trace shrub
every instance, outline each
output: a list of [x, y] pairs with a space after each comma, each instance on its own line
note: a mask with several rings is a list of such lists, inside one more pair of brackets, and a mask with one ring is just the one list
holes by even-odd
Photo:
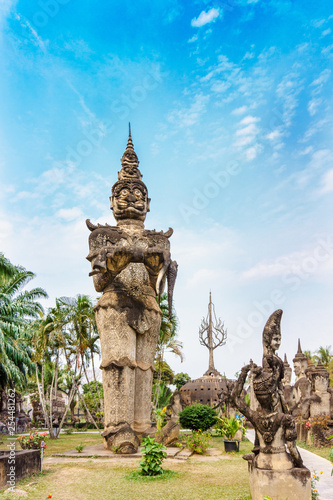
[[203, 454], [207, 451], [208, 447], [209, 438], [208, 434], [204, 433], [200, 430], [198, 431], [192, 431], [191, 435], [185, 436], [186, 447], [192, 451], [199, 454]]
[[179, 413], [179, 419], [181, 426], [185, 429], [190, 429], [196, 431], [200, 430], [205, 431], [207, 430], [215, 424], [218, 418], [215, 410], [209, 406], [200, 404], [196, 404], [187, 407]]
[[30, 431], [30, 432], [29, 436], [20, 436], [16, 438], [19, 442], [22, 449], [40, 449], [41, 442], [47, 438], [47, 433], [42, 433], [40, 434], [37, 432]]
[[76, 447], [75, 449], [79, 452], [77, 453], [81, 453], [83, 451], [84, 445], [82, 443], [80, 445], [76, 446]]
[[142, 440], [142, 446], [143, 458], [140, 462], [141, 475], [148, 476], [153, 476], [158, 475], [163, 473], [163, 470], [161, 466], [162, 461], [167, 457], [166, 448], [161, 444], [156, 442], [155, 439], [148, 436]]
[[227, 417], [223, 417], [218, 419], [216, 426], [216, 431], [227, 440], [233, 440], [238, 430], [241, 430], [243, 435], [245, 434], [245, 430], [242, 419], [239, 419], [231, 416], [229, 420]]

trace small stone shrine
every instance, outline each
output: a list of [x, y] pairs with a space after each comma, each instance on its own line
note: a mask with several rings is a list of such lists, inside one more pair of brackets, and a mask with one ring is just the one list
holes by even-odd
[[209, 363], [208, 370], [199, 378], [188, 382], [180, 388], [180, 394], [187, 407], [195, 402], [214, 407], [219, 406], [219, 395], [227, 386], [227, 379], [221, 375], [215, 367], [214, 362], [213, 352], [216, 348], [225, 344], [227, 336], [227, 332], [221, 319], [217, 319], [214, 305], [212, 301], [210, 292], [209, 298], [208, 313], [207, 317], [203, 319], [199, 331], [199, 339], [201, 344], [208, 348], [209, 352]]
[[[263, 354], [262, 367], [255, 365], [252, 361], [241, 369], [241, 373], [235, 385], [232, 395], [233, 403], [239, 410], [252, 424], [256, 432], [256, 442], [252, 453], [243, 457], [248, 463], [251, 496], [252, 500], [261, 500], [265, 497], [269, 497], [275, 500], [311, 500], [311, 472], [304, 466], [296, 444], [296, 431], [294, 419], [288, 412], [284, 397], [282, 382], [284, 375], [284, 363], [276, 353], [281, 343], [280, 323], [283, 310], [277, 310], [271, 315], [266, 324], [263, 333]], [[245, 402], [241, 395], [247, 376], [251, 371], [253, 379], [253, 389], [259, 405], [254, 411]]]
[[177, 272], [177, 263], [171, 260], [169, 239], [174, 231], [170, 227], [167, 232], [144, 229], [144, 223], [150, 204], [147, 187], [141, 179], [142, 175], [138, 167], [139, 161], [135, 152], [129, 127], [129, 135], [126, 149], [121, 159], [121, 169], [118, 174], [118, 181], [112, 186], [111, 206], [117, 225], [94, 225], [87, 219], [87, 225], [91, 233], [89, 239], [89, 254], [87, 258], [91, 263], [93, 280], [96, 291], [103, 293], [95, 308], [96, 320], [101, 344], [104, 399], [104, 448], [111, 450], [116, 446], [120, 455], [136, 452], [140, 442], [139, 437], [152, 433], [151, 420], [151, 397], [155, 355], [158, 339], [162, 314], [157, 301], [163, 291], [166, 280], [168, 281], [168, 291], [169, 311], [172, 312], [172, 294]]

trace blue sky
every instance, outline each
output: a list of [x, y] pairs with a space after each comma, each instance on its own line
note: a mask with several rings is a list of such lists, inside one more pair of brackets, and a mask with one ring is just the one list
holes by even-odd
[[208, 353], [198, 343], [198, 327], [206, 311], [210, 288], [218, 315], [224, 319], [230, 339], [215, 354], [217, 368], [231, 377], [250, 357], [261, 362], [261, 331], [269, 314], [276, 308], [283, 308], [281, 355], [285, 351], [290, 359], [295, 355], [299, 335], [305, 348], [312, 349], [332, 344], [331, 314], [333, 265], [332, 195], [333, 189], [332, 113], [333, 10], [330, 2], [257, 0], [132, 2], [101, 2], [65, 0], [16, 1], [2, 0], [0, 4], [0, 167], [0, 248], [11, 261], [37, 273], [35, 283], [47, 289], [50, 298], [45, 305], [53, 305], [56, 296], [86, 293], [96, 297], [89, 275], [86, 217], [102, 223], [113, 221], [108, 198], [120, 166], [120, 158], [126, 145], [129, 119], [140, 166], [152, 200], [145, 227], [161, 230], [173, 226], [172, 252], [180, 267], [175, 293], [175, 306], [180, 322], [180, 337], [185, 347], [185, 362], [181, 365], [172, 355], [168, 359], [175, 371], [186, 371], [195, 378], [207, 369]]

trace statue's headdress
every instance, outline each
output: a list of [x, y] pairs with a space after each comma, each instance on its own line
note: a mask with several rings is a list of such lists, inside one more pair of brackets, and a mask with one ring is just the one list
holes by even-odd
[[298, 339], [298, 349], [294, 359], [293, 358], [293, 362], [300, 361], [306, 361], [308, 359], [303, 353], [301, 347], [300, 339]]
[[283, 311], [279, 309], [274, 312], [271, 315], [268, 319], [265, 325], [263, 332], [263, 340], [264, 352], [265, 354], [265, 349], [266, 349], [270, 346], [273, 335], [277, 333], [281, 336], [280, 324]]
[[112, 194], [116, 195], [119, 190], [127, 184], [135, 182], [142, 189], [143, 189], [147, 195], [148, 191], [146, 186], [141, 179], [142, 179], [142, 175], [138, 167], [139, 161], [136, 153], [134, 149], [131, 133], [131, 127], [129, 123], [129, 133], [127, 145], [124, 153], [121, 159], [121, 163], [122, 167], [118, 174], [118, 181], [113, 185], [112, 190]]

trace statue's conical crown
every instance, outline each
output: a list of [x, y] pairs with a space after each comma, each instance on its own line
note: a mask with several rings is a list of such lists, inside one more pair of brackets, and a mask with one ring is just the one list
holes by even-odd
[[301, 347], [300, 339], [298, 339], [298, 349], [294, 359], [293, 360], [294, 362], [297, 361], [307, 360], [307, 358], [303, 353]]
[[121, 163], [122, 167], [118, 174], [118, 180], [141, 180], [142, 175], [138, 167], [139, 161], [134, 149], [131, 134], [131, 127], [129, 123], [129, 135], [126, 149], [121, 159]]

